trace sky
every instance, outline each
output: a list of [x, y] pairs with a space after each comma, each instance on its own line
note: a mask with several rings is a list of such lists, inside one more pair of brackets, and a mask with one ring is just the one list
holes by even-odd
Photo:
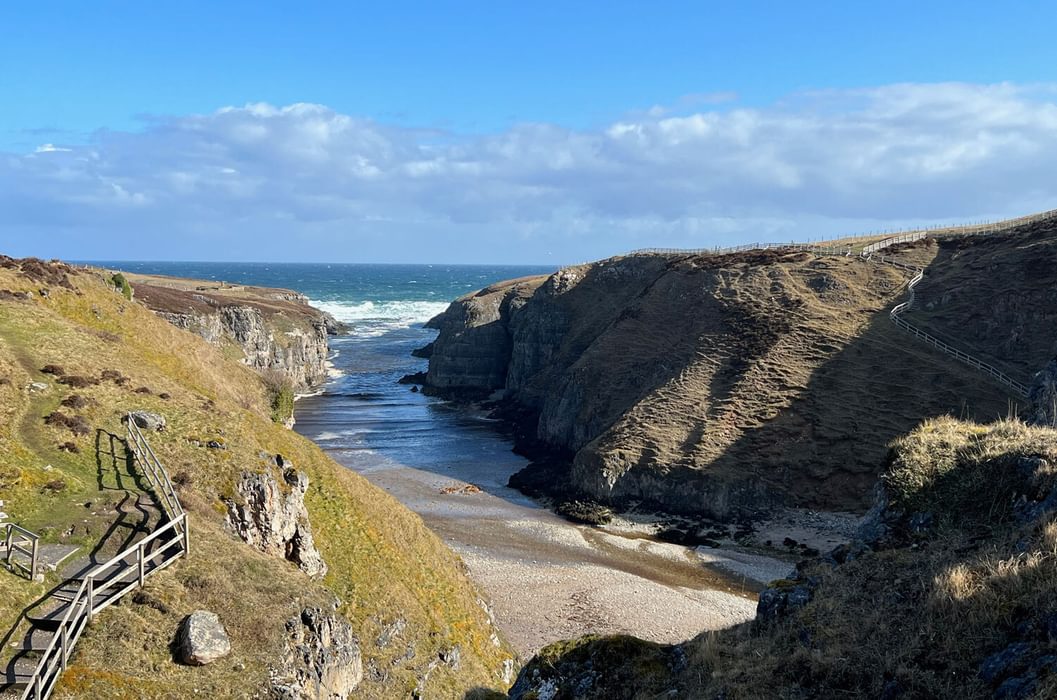
[[574, 263], [647, 247], [696, 247], [821, 238], [917, 225], [993, 219], [1057, 207], [1057, 41], [1057, 4], [1048, 2], [651, 2], [390, 2], [41, 2], [0, 4], [0, 254], [74, 259], [489, 263]]

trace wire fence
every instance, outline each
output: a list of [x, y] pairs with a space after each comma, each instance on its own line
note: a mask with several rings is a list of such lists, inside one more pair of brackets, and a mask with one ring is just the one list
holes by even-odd
[[686, 248], [644, 248], [631, 251], [627, 255], [722, 255], [753, 250], [783, 249], [800, 250], [825, 254], [847, 254], [859, 243], [883, 236], [883, 240], [868, 244], [863, 248], [863, 252], [874, 252], [895, 243], [919, 240], [925, 238], [946, 238], [1002, 232], [1023, 225], [1057, 218], [1057, 209], [1010, 219], [1000, 220], [982, 220], [953, 225], [936, 225], [899, 229], [888, 229], [858, 234], [819, 239], [813, 242], [765, 243], [752, 243], [726, 247]]

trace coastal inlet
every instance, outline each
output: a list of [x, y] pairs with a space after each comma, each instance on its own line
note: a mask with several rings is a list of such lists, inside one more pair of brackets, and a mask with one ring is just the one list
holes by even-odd
[[[322, 394], [301, 399], [296, 408], [296, 430], [320, 444], [336, 460], [361, 474], [421, 515], [428, 526], [465, 560], [471, 575], [491, 600], [498, 625], [520, 654], [526, 657], [549, 642], [589, 633], [628, 633], [661, 642], [683, 641], [705, 630], [729, 626], [754, 617], [757, 592], [763, 583], [787, 574], [791, 564], [748, 553], [687, 547], [654, 540], [643, 526], [624, 520], [602, 529], [572, 524], [507, 486], [508, 477], [527, 463], [513, 452], [501, 425], [483, 415], [421, 394], [397, 382], [402, 376], [425, 370], [425, 361], [412, 356], [411, 351], [430, 342], [435, 334], [421, 325], [446, 307], [445, 300], [500, 279], [541, 272], [531, 268], [483, 269], [462, 266], [441, 281], [433, 268], [405, 268], [405, 279], [394, 279], [394, 270], [385, 270], [384, 292], [374, 297], [349, 294], [343, 299], [316, 299], [317, 305], [352, 327], [349, 333], [332, 339], [334, 374]], [[300, 288], [293, 279], [284, 285]]]

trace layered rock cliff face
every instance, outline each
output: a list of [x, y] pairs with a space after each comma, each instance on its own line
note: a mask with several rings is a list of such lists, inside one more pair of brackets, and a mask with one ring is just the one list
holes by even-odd
[[287, 466], [282, 473], [287, 490], [286, 494], [274, 477], [266, 473], [245, 472], [237, 486], [238, 499], [228, 501], [228, 523], [241, 539], [264, 553], [285, 558], [313, 578], [323, 578], [328, 568], [315, 546], [308, 514], [304, 500], [309, 485], [307, 476]]
[[224, 285], [186, 280], [129, 275], [135, 290], [136, 298], [174, 325], [199, 335], [214, 345], [232, 343], [242, 351], [244, 363], [258, 371], [274, 371], [286, 376], [298, 391], [309, 390], [323, 383], [327, 378], [328, 336], [338, 331], [340, 325], [327, 314], [309, 306], [307, 298], [289, 290]]
[[[669, 510], [727, 518], [779, 503], [830, 509], [864, 509], [889, 442], [925, 417], [950, 413], [990, 419], [1007, 409], [1006, 393], [909, 338], [887, 320], [887, 308], [901, 298], [908, 275], [898, 268], [851, 258], [773, 251], [720, 256], [630, 256], [565, 269], [551, 276], [496, 285], [460, 299], [430, 324], [440, 332], [432, 350], [426, 386], [443, 395], [484, 395], [499, 392], [528, 417], [525, 436], [573, 458], [550, 479], [562, 496], [577, 494], [616, 504], [647, 503]], [[938, 251], [928, 240], [897, 253], [910, 263], [928, 265]]]
[[304, 608], [300, 616], [288, 620], [286, 624], [287, 637], [282, 662], [273, 672], [272, 688], [274, 697], [280, 700], [298, 700], [309, 698], [320, 700], [345, 700], [361, 682], [364, 674], [361, 651], [349, 623], [339, 616], [329, 613], [318, 607]]

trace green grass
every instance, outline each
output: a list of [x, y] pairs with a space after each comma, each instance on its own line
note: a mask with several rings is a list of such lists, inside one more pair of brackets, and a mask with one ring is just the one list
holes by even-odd
[[[441, 665], [429, 674], [428, 697], [459, 697], [471, 687], [497, 687], [501, 662], [511, 654], [489, 641], [492, 631], [457, 558], [415, 516], [382, 491], [331, 460], [313, 443], [273, 422], [273, 396], [257, 374], [193, 334], [174, 328], [141, 306], [114, 292], [110, 277], [87, 272], [74, 276], [75, 292], [52, 287], [49, 297], [25, 302], [0, 301], [0, 495], [16, 521], [42, 533], [46, 541], [96, 544], [115, 521], [114, 507], [135, 480], [106, 457], [111, 434], [123, 436], [121, 417], [129, 409], [153, 410], [167, 417], [167, 430], [147, 436], [178, 486], [193, 532], [191, 557], [156, 577], [148, 588], [167, 612], [142, 604], [123, 603], [100, 616], [78, 649], [57, 697], [185, 697], [192, 687], [213, 698], [250, 693], [263, 682], [285, 634], [284, 623], [307, 605], [330, 605], [335, 598], [361, 642], [365, 663], [380, 670], [384, 680], [366, 680], [357, 693], [366, 699], [407, 696], [442, 650], [459, 645], [463, 662], [458, 672]], [[312, 582], [288, 562], [263, 556], [237, 540], [224, 526], [225, 507], [243, 470], [277, 471], [270, 456], [279, 453], [308, 475], [312, 484], [306, 497], [316, 542], [330, 568], [324, 582]], [[182, 616], [201, 607], [219, 613], [233, 639], [234, 652], [226, 661], [195, 670], [175, 665], [167, 648]], [[45, 588], [0, 570], [0, 620], [10, 628]], [[72, 393], [89, 400], [84, 409], [60, 409], [84, 418], [94, 431], [85, 437], [43, 422]], [[130, 379], [124, 387], [108, 380], [74, 391], [39, 371], [46, 364], [62, 365], [67, 374], [98, 378], [104, 370], [116, 370]], [[373, 642], [383, 627], [400, 617], [408, 624], [398, 642], [383, 649]], [[0, 288], [35, 291], [40, 284], [0, 268]], [[66, 487], [54, 494], [41, 487], [60, 478]], [[37, 381], [49, 384], [44, 392], [32, 393], [25, 387]], [[77, 447], [75, 454], [58, 448], [68, 441]], [[221, 443], [225, 449], [207, 449], [210, 439]]]

